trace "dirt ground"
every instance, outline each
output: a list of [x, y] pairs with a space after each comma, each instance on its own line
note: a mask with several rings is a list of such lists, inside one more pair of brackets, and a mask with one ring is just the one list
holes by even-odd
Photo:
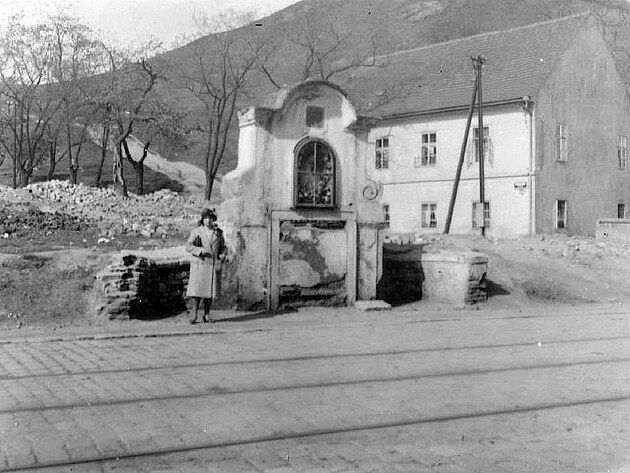
[[[0, 187], [0, 206], [15, 224], [9, 227], [6, 218], [0, 223], [5, 226], [0, 233], [0, 330], [13, 330], [25, 327], [59, 327], [100, 323], [87, 317], [94, 274], [108, 264], [111, 257], [122, 249], [151, 249], [181, 245], [196, 221], [199, 204], [169, 193], [117, 201], [117, 197], [83, 188], [73, 199], [67, 199], [65, 183], [60, 189], [42, 189], [15, 191]], [[475, 250], [488, 256], [488, 302], [463, 310], [514, 309], [563, 304], [609, 303], [630, 301], [630, 286], [627, 282], [630, 265], [630, 246], [599, 242], [587, 237], [574, 237], [558, 234], [499, 240], [474, 236], [450, 236], [438, 235], [427, 240], [433, 247]], [[409, 310], [439, 309], [426, 300], [408, 305]]]

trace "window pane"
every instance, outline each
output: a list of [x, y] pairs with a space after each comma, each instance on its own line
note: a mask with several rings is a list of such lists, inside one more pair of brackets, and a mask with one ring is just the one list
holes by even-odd
[[566, 224], [567, 208], [565, 200], [557, 200], [557, 228], [562, 229], [566, 228]]
[[298, 171], [307, 172], [311, 172], [314, 170], [315, 156], [315, 142], [311, 142], [306, 144], [301, 148], [299, 152], [297, 165]]
[[315, 184], [314, 175], [309, 173], [298, 173], [298, 191], [297, 196], [298, 204], [313, 204], [315, 200]]
[[388, 143], [387, 137], [382, 139], [376, 139], [375, 158], [375, 165], [376, 169], [384, 169], [388, 168], [388, 160], [389, 156]]
[[422, 133], [421, 158], [421, 166], [432, 166], [436, 165], [437, 161], [437, 133]]
[[318, 142], [316, 145], [316, 164], [315, 168], [317, 173], [323, 173], [332, 174], [333, 170], [333, 159], [329, 149]]
[[297, 188], [295, 193], [296, 205], [315, 206], [321, 206], [330, 207], [334, 206], [335, 192], [335, 159], [333, 153], [325, 143], [317, 141], [312, 141], [303, 145], [298, 151], [296, 159], [296, 184]]

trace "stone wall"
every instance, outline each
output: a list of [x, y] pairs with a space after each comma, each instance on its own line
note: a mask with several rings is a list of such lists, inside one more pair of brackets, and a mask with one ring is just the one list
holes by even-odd
[[611, 242], [625, 244], [630, 244], [630, 220], [624, 219], [602, 219], [597, 221], [596, 226], [596, 240], [604, 242], [608, 241]]
[[107, 317], [111, 319], [131, 319], [154, 318], [175, 314], [186, 309], [186, 302], [184, 298], [189, 275], [189, 262], [187, 258], [179, 258], [172, 260], [156, 260], [148, 257], [131, 254], [123, 254], [112, 263], [97, 274], [94, 289], [97, 301], [96, 306], [97, 315]]
[[457, 250], [438, 250], [424, 251], [421, 244], [385, 244], [383, 248], [383, 276], [378, 286], [377, 297], [395, 305], [422, 299], [452, 304], [470, 304], [486, 301], [487, 297], [486, 287], [487, 257], [480, 253]]

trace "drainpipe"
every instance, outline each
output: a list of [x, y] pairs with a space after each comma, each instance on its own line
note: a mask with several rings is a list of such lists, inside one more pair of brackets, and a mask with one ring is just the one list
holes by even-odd
[[535, 234], [535, 191], [534, 187], [535, 183], [535, 145], [535, 133], [534, 104], [531, 96], [525, 96], [523, 99], [523, 109], [527, 115], [529, 120], [529, 167], [528, 178], [529, 200], [529, 220], [528, 225], [529, 235], [531, 236]]

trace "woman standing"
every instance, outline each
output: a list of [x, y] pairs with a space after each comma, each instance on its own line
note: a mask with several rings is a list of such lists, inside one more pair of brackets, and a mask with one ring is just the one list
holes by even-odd
[[190, 265], [190, 275], [186, 296], [194, 298], [194, 318], [190, 321], [191, 325], [197, 323], [199, 308], [203, 299], [204, 305], [203, 322], [215, 322], [209, 316], [212, 300], [219, 297], [220, 285], [221, 265], [227, 251], [221, 229], [216, 226], [217, 217], [214, 211], [209, 209], [204, 209], [197, 227], [191, 233], [186, 244], [186, 250], [193, 255]]

